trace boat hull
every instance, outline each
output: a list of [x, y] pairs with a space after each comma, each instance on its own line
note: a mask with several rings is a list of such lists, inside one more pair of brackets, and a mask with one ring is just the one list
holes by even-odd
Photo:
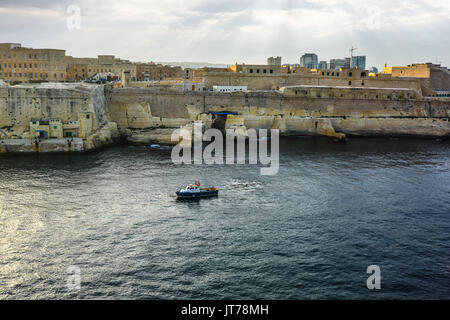
[[190, 193], [177, 191], [176, 193], [178, 197], [178, 198], [185, 199], [201, 198], [216, 197], [218, 196], [218, 190], [212, 190], [210, 191], [203, 191], [194, 193]]

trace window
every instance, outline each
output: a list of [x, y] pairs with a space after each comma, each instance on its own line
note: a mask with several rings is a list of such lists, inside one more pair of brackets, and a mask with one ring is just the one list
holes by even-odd
[[325, 72], [322, 72], [322, 76], [326, 75], [325, 74]]
[[266, 68], [265, 70], [264, 68], [263, 73], [266, 74], [267, 72]]
[[349, 72], [349, 77], [352, 77], [352, 72]]
[[352, 85], [352, 81], [349, 81], [348, 85], [349, 83], [350, 87]]
[[339, 72], [337, 72], [336, 75], [337, 76], [339, 77]]
[[258, 69], [255, 71], [259, 74], [260, 73], [260, 69]]
[[273, 69], [270, 69], [270, 74], [273, 74]]

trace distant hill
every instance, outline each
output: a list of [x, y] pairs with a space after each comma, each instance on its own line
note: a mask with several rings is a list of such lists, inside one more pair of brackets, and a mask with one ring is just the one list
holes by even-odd
[[201, 68], [205, 67], [218, 68], [225, 68], [229, 66], [229, 65], [224, 64], [220, 64], [201, 62], [162, 62], [160, 61], [156, 63], [159, 63], [164, 65], [179, 66], [180, 66], [184, 68]]

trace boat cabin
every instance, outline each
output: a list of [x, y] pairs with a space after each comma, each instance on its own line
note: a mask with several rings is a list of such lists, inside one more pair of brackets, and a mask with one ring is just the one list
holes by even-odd
[[198, 185], [188, 185], [185, 190], [187, 190], [191, 192], [200, 192], [200, 186]]

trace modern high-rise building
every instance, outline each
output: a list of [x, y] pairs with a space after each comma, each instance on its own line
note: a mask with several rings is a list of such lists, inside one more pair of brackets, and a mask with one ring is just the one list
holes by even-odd
[[310, 69], [317, 69], [318, 65], [318, 57], [316, 54], [312, 53], [305, 53], [300, 59], [300, 64], [302, 67], [306, 67]]
[[327, 62], [325, 61], [320, 61], [318, 64], [318, 69], [325, 70], [323, 69], [327, 69]]
[[347, 65], [347, 60], [345, 59], [330, 59], [330, 62], [328, 68], [329, 69], [336, 70], [334, 69], [345, 68]]
[[352, 69], [353, 68], [357, 67], [363, 70], [365, 70], [366, 66], [366, 56], [353, 56], [351, 64]]

